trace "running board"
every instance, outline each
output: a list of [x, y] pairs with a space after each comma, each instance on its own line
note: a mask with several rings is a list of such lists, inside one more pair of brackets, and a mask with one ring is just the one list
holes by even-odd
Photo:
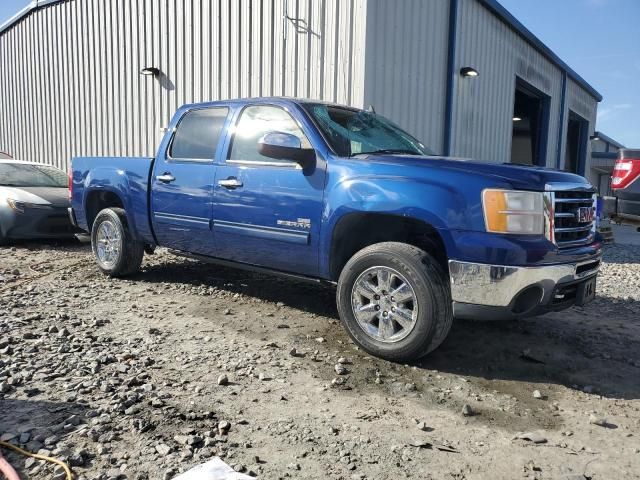
[[296, 274], [267, 268], [244, 263], [221, 259], [219, 258], [171, 249], [168, 249], [169, 253], [178, 256], [231, 268], [238, 269], [276, 276], [292, 280], [302, 281], [306, 283], [316, 284], [335, 287], [337, 282]]

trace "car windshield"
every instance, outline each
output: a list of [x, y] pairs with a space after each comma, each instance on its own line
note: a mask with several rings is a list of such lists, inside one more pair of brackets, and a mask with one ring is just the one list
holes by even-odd
[[377, 153], [419, 155], [434, 155], [423, 144], [389, 120], [372, 112], [330, 105], [310, 103], [302, 105], [315, 121], [333, 150], [340, 156], [351, 157], [358, 155]]
[[0, 186], [25, 187], [57, 187], [62, 188], [68, 186], [68, 179], [66, 174], [62, 171], [53, 167], [42, 165], [14, 163], [0, 163]]

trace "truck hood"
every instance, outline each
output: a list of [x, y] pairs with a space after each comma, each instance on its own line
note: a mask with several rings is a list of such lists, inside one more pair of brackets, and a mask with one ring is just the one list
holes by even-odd
[[409, 167], [426, 169], [449, 170], [486, 177], [489, 182], [493, 181], [497, 184], [510, 184], [513, 189], [544, 191], [547, 185], [555, 183], [569, 183], [592, 188], [591, 184], [582, 176], [550, 168], [512, 164], [504, 164], [480, 162], [468, 159], [450, 157], [402, 155], [395, 154], [391, 155], [368, 155], [367, 161], [374, 163], [405, 168]]

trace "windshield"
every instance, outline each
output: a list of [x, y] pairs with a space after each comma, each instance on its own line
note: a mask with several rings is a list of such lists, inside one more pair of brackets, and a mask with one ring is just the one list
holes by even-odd
[[424, 145], [389, 120], [372, 112], [324, 104], [303, 104], [303, 108], [311, 115], [322, 132], [326, 140], [338, 155], [349, 157], [362, 154], [377, 153], [396, 153], [414, 155], [434, 155]]
[[56, 187], [63, 188], [68, 186], [68, 179], [66, 174], [62, 171], [50, 166], [14, 163], [0, 163], [0, 186], [25, 187]]

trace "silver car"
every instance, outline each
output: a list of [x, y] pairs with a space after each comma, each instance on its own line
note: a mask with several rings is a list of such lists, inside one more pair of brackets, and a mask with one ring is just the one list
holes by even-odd
[[6, 243], [12, 239], [57, 238], [73, 237], [77, 230], [71, 223], [68, 213], [69, 202], [68, 193], [68, 178], [66, 173], [54, 167], [40, 164], [8, 159], [0, 159], [0, 243]]

